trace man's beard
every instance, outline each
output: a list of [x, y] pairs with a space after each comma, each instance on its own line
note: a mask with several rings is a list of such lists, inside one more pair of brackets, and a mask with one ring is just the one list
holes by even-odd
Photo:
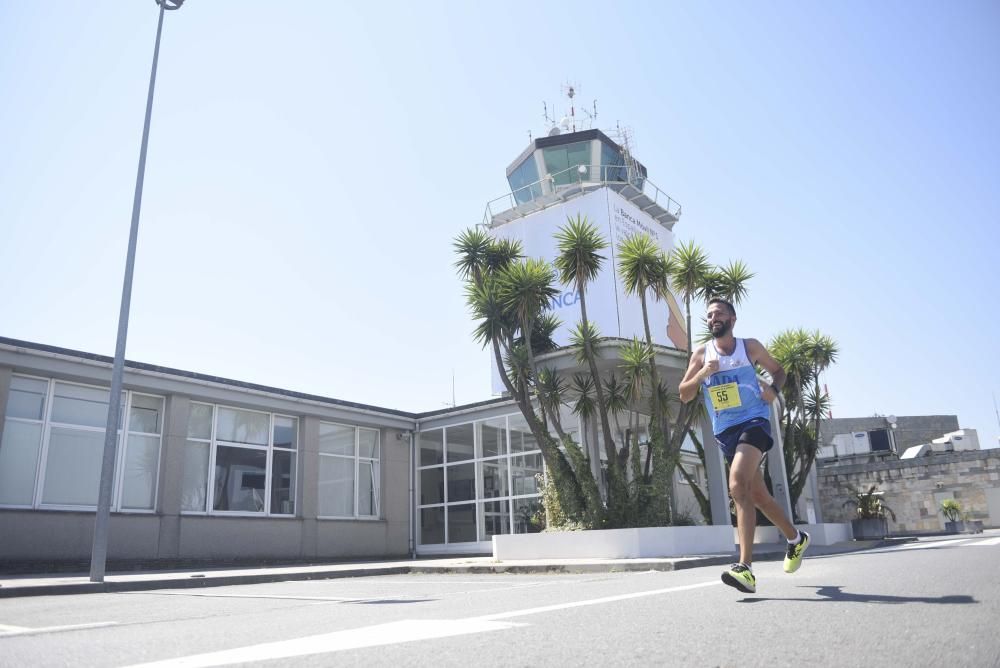
[[712, 337], [716, 339], [721, 338], [725, 336], [731, 331], [732, 327], [732, 321], [730, 320], [720, 322], [721, 326], [717, 330], [713, 328], [709, 330], [712, 336]]

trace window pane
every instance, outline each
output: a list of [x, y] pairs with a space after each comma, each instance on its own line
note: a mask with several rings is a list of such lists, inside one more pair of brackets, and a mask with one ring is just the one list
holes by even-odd
[[447, 441], [447, 461], [450, 462], [462, 461], [474, 458], [474, 425], [470, 423], [452, 427], [448, 427], [446, 431]]
[[359, 457], [379, 459], [379, 432], [376, 430], [360, 428], [359, 431]]
[[108, 390], [56, 383], [51, 419], [55, 422], [78, 425], [105, 428], [107, 421], [109, 394]]
[[496, 460], [482, 462], [483, 490], [483, 497], [487, 498], [504, 497], [509, 495], [507, 470], [509, 461], [505, 458]]
[[42, 426], [38, 424], [31, 424], [6, 420], [0, 446], [0, 504], [30, 505], [33, 501], [37, 462]]
[[421, 528], [421, 545], [438, 544], [442, 544], [445, 542], [444, 523], [444, 518], [445, 514], [444, 507], [426, 508], [420, 510]]
[[525, 420], [520, 414], [509, 418], [510, 432], [510, 445], [512, 453], [534, 450], [538, 450], [538, 445]]
[[472, 463], [447, 467], [448, 503], [459, 501], [469, 501], [475, 499], [475, 465]]
[[443, 469], [439, 467], [437, 468], [425, 469], [420, 471], [420, 504], [425, 505], [443, 503], [444, 499], [443, 493], [444, 477]]
[[219, 407], [216, 435], [217, 440], [258, 445], [267, 445], [270, 426], [270, 420], [268, 414], [223, 407]]
[[377, 496], [379, 487], [378, 483], [379, 467], [377, 463], [369, 461], [359, 461], [358, 472], [358, 515], [363, 516], [378, 516]]
[[510, 534], [509, 500], [502, 501], [488, 502], [482, 504], [482, 509], [484, 520], [484, 539], [488, 540], [494, 535]]
[[274, 420], [274, 424], [273, 443], [274, 447], [294, 449], [297, 444], [296, 434], [297, 428], [297, 421], [293, 418], [275, 415]]
[[188, 438], [210, 439], [211, 437], [213, 406], [205, 404], [195, 403], [191, 403], [189, 416], [188, 433]]
[[576, 170], [568, 171], [568, 168], [580, 165], [590, 165], [591, 145], [589, 141], [584, 141], [561, 146], [543, 149], [543, 156], [546, 170], [549, 175], [553, 176], [555, 185], [564, 185], [577, 181], [578, 177]]
[[50, 433], [42, 498], [42, 504], [77, 505], [96, 506], [104, 442], [104, 432], [84, 431], [59, 427], [52, 427]]
[[506, 454], [506, 422], [504, 418], [500, 418], [480, 423], [482, 448], [482, 457], [490, 457]]
[[448, 543], [472, 542], [477, 541], [475, 504], [464, 504], [457, 506], [448, 505], [447, 509], [448, 527]]
[[420, 447], [420, 466], [425, 466], [439, 464], [443, 463], [443, 430], [438, 429], [418, 433]]
[[138, 432], [152, 434], [159, 434], [161, 429], [161, 423], [163, 407], [163, 399], [158, 397], [152, 397], [140, 395], [133, 395], [130, 415], [129, 428], [130, 432]]
[[10, 389], [6, 411], [6, 416], [11, 417], [38, 420], [43, 419], [46, 394], [48, 385], [47, 381], [14, 376], [11, 380]]
[[158, 467], [160, 438], [156, 436], [142, 436], [129, 434], [124, 466], [123, 489], [121, 503], [121, 508], [152, 510], [154, 506]]
[[525, 161], [510, 174], [508, 181], [517, 203], [522, 204], [542, 195], [541, 186], [537, 183], [539, 179], [534, 153], [527, 157]]
[[265, 508], [265, 498], [266, 452], [242, 448], [218, 446], [216, 452], [214, 509], [220, 511], [242, 511], [263, 513]]
[[181, 509], [185, 511], [205, 511], [208, 475], [209, 455], [209, 444], [191, 441], [186, 441], [183, 452], [183, 469], [181, 499]]
[[541, 453], [511, 457], [511, 463], [513, 495], [533, 494], [538, 493], [538, 484], [535, 476], [543, 472]]
[[271, 503], [270, 512], [274, 514], [294, 514], [295, 474], [295, 454], [287, 451], [274, 451], [272, 457]]
[[344, 455], [353, 457], [355, 453], [355, 428], [347, 426], [321, 422], [319, 426], [319, 452], [323, 453]]
[[544, 514], [539, 497], [534, 498], [513, 499], [514, 511], [514, 533], [536, 533], [541, 531]]
[[354, 477], [355, 467], [353, 459], [331, 456], [319, 456], [319, 508], [318, 515], [323, 516], [354, 516]]

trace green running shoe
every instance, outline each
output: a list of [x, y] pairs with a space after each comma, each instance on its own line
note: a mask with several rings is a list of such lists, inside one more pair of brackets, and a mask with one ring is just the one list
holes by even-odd
[[746, 593], [755, 593], [756, 589], [755, 583], [756, 583], [755, 577], [749, 567], [741, 563], [736, 563], [727, 571], [723, 572], [721, 577], [722, 582], [739, 590]]
[[808, 533], [801, 531], [799, 541], [788, 546], [783, 566], [786, 573], [793, 573], [798, 570], [801, 565], [803, 556], [810, 543], [810, 538]]

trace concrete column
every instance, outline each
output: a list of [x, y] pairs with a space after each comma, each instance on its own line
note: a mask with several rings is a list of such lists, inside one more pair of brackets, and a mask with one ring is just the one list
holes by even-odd
[[301, 544], [301, 556], [309, 558], [317, 556], [318, 526], [318, 480], [319, 458], [318, 454], [319, 436], [319, 418], [305, 416], [300, 418], [299, 424], [300, 428], [298, 451], [299, 462], [296, 495], [297, 515], [302, 518]]
[[157, 506], [160, 522], [157, 554], [158, 558], [177, 558], [180, 554], [180, 518], [183, 470], [184, 466], [183, 460], [190, 410], [190, 399], [185, 395], [169, 395], [166, 399], [165, 416], [163, 427], [162, 447]]
[[780, 415], [777, 408], [779, 402], [773, 402], [770, 407], [771, 414], [770, 419], [772, 427], [772, 437], [774, 441], [774, 445], [770, 454], [767, 458], [768, 471], [771, 478], [774, 497], [785, 513], [789, 520], [794, 520], [790, 500], [788, 478], [785, 465]]
[[0, 367], [0, 436], [2, 436], [8, 398], [9, 397], [12, 374], [12, 369], [5, 367]]
[[731, 518], [729, 510], [728, 482], [723, 457], [720, 449], [716, 443], [714, 434], [707, 414], [701, 421], [701, 431], [706, 463], [706, 473], [708, 480], [708, 491], [713, 525], [731, 526]]
[[816, 523], [824, 523], [822, 514], [821, 501], [819, 495], [819, 490], [817, 469], [818, 465], [814, 462], [810, 470], [808, 478], [808, 485], [815, 515], [815, 519]]

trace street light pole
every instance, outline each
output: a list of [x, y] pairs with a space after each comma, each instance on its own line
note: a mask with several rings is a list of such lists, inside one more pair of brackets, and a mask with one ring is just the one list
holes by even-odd
[[90, 582], [104, 582], [112, 492], [115, 470], [119, 417], [121, 410], [121, 391], [134, 265], [149, 132], [160, 41], [165, 10], [176, 10], [183, 4], [184, 0], [155, 0], [160, 9], [150, 79], [134, 197], [125, 273], [122, 294], [108, 411], [90, 568]]

